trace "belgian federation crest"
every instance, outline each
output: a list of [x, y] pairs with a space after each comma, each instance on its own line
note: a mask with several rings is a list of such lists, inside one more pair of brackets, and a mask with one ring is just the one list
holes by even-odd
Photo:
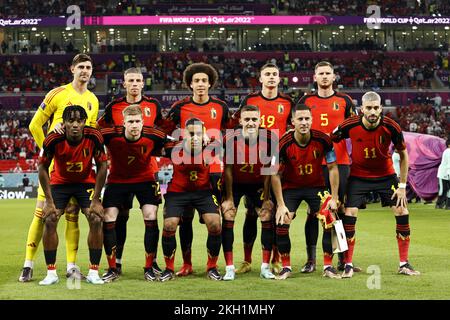
[[334, 111], [338, 111], [339, 109], [339, 104], [337, 102], [333, 102], [333, 109]]
[[217, 117], [217, 112], [215, 108], [211, 108], [210, 114], [211, 118], [212, 119], [216, 119]]
[[279, 104], [278, 107], [278, 112], [279, 114], [283, 114], [284, 112], [284, 106], [281, 104]]
[[319, 150], [315, 149], [314, 151], [313, 149], [313, 153], [314, 159], [317, 159], [321, 157], [321, 152]]
[[144, 113], [146, 117], [150, 117], [151, 115], [151, 111], [149, 107], [145, 107], [144, 109]]
[[85, 158], [89, 157], [90, 153], [90, 152], [89, 148], [84, 148], [83, 151], [83, 155]]
[[87, 104], [87, 109], [90, 111], [92, 111], [92, 105], [89, 101]]

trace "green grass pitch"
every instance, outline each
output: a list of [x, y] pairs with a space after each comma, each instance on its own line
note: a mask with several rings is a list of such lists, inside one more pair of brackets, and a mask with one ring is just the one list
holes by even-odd
[[[261, 255], [259, 240], [255, 243], [252, 272], [237, 276], [236, 280], [231, 282], [208, 280], [205, 275], [206, 259], [206, 227], [194, 220], [193, 262], [195, 275], [185, 278], [181, 278], [165, 283], [143, 281], [144, 250], [143, 245], [144, 228], [141, 214], [136, 209], [132, 210], [128, 226], [128, 236], [123, 259], [124, 274], [117, 282], [96, 286], [82, 282], [79, 289], [69, 289], [65, 277], [64, 217], [59, 226], [60, 243], [57, 260], [60, 283], [49, 287], [40, 287], [37, 282], [44, 278], [46, 271], [41, 243], [35, 265], [34, 280], [30, 283], [21, 283], [17, 281], [23, 263], [27, 233], [35, 205], [35, 199], [23, 200], [0, 200], [0, 228], [2, 239], [0, 247], [0, 299], [87, 299], [91, 300], [108, 299], [121, 299], [170, 300], [185, 299], [204, 300], [253, 299], [258, 300], [271, 299], [275, 300], [314, 299], [328, 300], [343, 299], [450, 299], [448, 287], [450, 280], [449, 264], [450, 250], [450, 211], [436, 210], [431, 205], [415, 204], [410, 205], [412, 234], [410, 252], [410, 262], [423, 274], [418, 277], [409, 277], [396, 274], [398, 266], [398, 253], [395, 235], [395, 221], [390, 210], [373, 205], [360, 212], [356, 232], [357, 243], [354, 260], [357, 265], [363, 268], [363, 272], [355, 274], [352, 279], [335, 280], [322, 277], [321, 232], [319, 236], [318, 253], [318, 271], [309, 275], [300, 274], [299, 269], [305, 261], [305, 244], [303, 227], [305, 218], [305, 205], [301, 207], [291, 227], [293, 277], [283, 281], [263, 280], [258, 277]], [[87, 223], [83, 215], [80, 219], [81, 235], [78, 262], [84, 272], [88, 271], [88, 254], [86, 242]], [[239, 264], [243, 257], [242, 240], [243, 208], [241, 204], [235, 228], [235, 265]], [[180, 268], [182, 260], [178, 242], [175, 265]], [[162, 268], [164, 263], [160, 240], [158, 252], [158, 262]], [[219, 261], [220, 270], [224, 272], [224, 261], [222, 251]], [[379, 276], [367, 272], [368, 268], [379, 270]], [[101, 273], [106, 267], [106, 258], [102, 256]], [[159, 216], [160, 230], [162, 230], [162, 214], [160, 209]], [[261, 232], [258, 224], [258, 238]]]

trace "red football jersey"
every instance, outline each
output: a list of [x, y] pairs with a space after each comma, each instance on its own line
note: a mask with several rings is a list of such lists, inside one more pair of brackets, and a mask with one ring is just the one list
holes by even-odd
[[308, 144], [303, 147], [298, 144], [294, 136], [295, 131], [289, 131], [281, 138], [279, 155], [281, 164], [283, 164], [282, 183], [282, 189], [288, 189], [310, 187], [324, 187], [325, 183], [323, 175], [322, 162], [327, 154], [333, 151], [333, 144], [329, 136], [317, 130], [311, 130], [311, 138]]
[[207, 190], [211, 189], [210, 178], [210, 166], [215, 160], [215, 154], [220, 153], [220, 144], [215, 142], [212, 143], [205, 147], [199, 154], [195, 155], [187, 154], [184, 148], [184, 142], [182, 141], [176, 144], [173, 148], [165, 148], [166, 152], [170, 153], [173, 163], [173, 172], [172, 179], [169, 183], [167, 191], [170, 192], [189, 192], [201, 190]]
[[186, 97], [186, 98], [175, 103], [173, 105], [169, 111], [167, 119], [171, 124], [167, 129], [172, 131], [166, 133], [171, 134], [175, 128], [185, 129], [185, 122], [189, 119], [194, 117], [197, 118], [203, 122], [206, 129], [216, 129], [217, 131], [210, 134], [210, 138], [214, 138], [219, 139], [219, 131], [225, 129], [229, 119], [229, 110], [227, 104], [221, 100], [213, 97], [210, 97], [209, 101], [203, 104], [198, 104], [194, 102], [192, 97]]
[[[139, 102], [133, 103], [129, 103], [126, 101], [126, 97], [119, 98], [109, 103], [105, 108], [104, 114], [100, 118], [98, 121], [99, 128], [122, 126], [124, 118], [122, 113], [124, 109], [130, 105], [135, 104], [139, 104], [142, 110], [143, 116], [143, 122], [144, 126], [157, 126], [162, 125], [161, 105], [158, 100], [150, 97], [142, 96], [142, 98]], [[156, 159], [153, 157], [151, 161], [152, 170], [156, 172], [160, 170], [159, 169]]]
[[[241, 104], [241, 108], [245, 105], [254, 105], [260, 108], [261, 127], [271, 130], [278, 130], [278, 136], [281, 137], [286, 132], [289, 125], [291, 125], [290, 118], [291, 120], [291, 109], [293, 108], [294, 104], [291, 98], [287, 95], [280, 93], [274, 99], [268, 99], [264, 97], [260, 91], [258, 92], [252, 93], [245, 97]], [[240, 108], [233, 116], [233, 124], [238, 126], [240, 115]]]
[[[175, 103], [170, 110], [167, 117], [166, 126], [167, 133], [171, 134], [176, 128], [185, 129], [185, 122], [189, 119], [193, 117], [197, 118], [203, 122], [205, 127], [208, 132], [209, 138], [213, 138], [221, 140], [221, 131], [226, 129], [229, 119], [229, 110], [227, 104], [221, 100], [213, 97], [210, 97], [209, 101], [203, 104], [198, 104], [194, 102], [192, 97], [186, 97], [186, 98]], [[211, 172], [218, 173], [223, 172], [220, 163], [210, 165]]]
[[403, 150], [406, 148], [403, 135], [400, 126], [393, 120], [382, 115], [380, 123], [376, 128], [370, 130], [364, 127], [361, 116], [354, 116], [344, 121], [332, 134], [331, 137], [333, 141], [340, 141], [346, 138], [350, 138], [352, 143], [352, 160], [350, 176], [365, 178], [379, 178], [394, 175], [395, 172], [390, 151], [391, 141], [397, 150]]
[[238, 128], [225, 136], [224, 143], [225, 154], [223, 163], [232, 165], [233, 179], [233, 184], [259, 184], [264, 182], [264, 176], [262, 170], [265, 167], [270, 167], [271, 163], [272, 150], [278, 150], [278, 142], [275, 135], [272, 135], [270, 130], [259, 128], [259, 137], [254, 143], [250, 144], [248, 140], [246, 140], [242, 134], [242, 129]]
[[151, 161], [151, 157], [162, 149], [167, 141], [167, 135], [160, 130], [150, 127], [144, 127], [140, 138], [136, 141], [130, 141], [125, 138], [124, 131], [125, 127], [116, 127], [112, 128], [105, 128], [101, 130], [105, 142], [111, 157], [111, 165], [107, 183], [134, 183], [155, 181], [155, 175], [157, 171], [152, 165]]
[[95, 184], [96, 176], [92, 168], [92, 161], [94, 158], [97, 163], [107, 161], [106, 153], [104, 152], [103, 139], [100, 131], [94, 128], [86, 126], [84, 129], [84, 136], [80, 143], [73, 145], [67, 141], [65, 134], [60, 134], [53, 132], [46, 137], [39, 162], [50, 166], [51, 160], [54, 160], [53, 170], [50, 174], [50, 185], [65, 184], [88, 183]]
[[[356, 114], [356, 110], [351, 98], [347, 94], [335, 92], [334, 94], [328, 97], [321, 97], [316, 93], [303, 96], [298, 102], [306, 105], [311, 108], [313, 124], [312, 125], [312, 129], [318, 130], [327, 134], [329, 134], [340, 124], [346, 119]], [[334, 144], [338, 164], [349, 165], [350, 161], [345, 140], [340, 142]]]
[[156, 99], [144, 96], [142, 98], [139, 102], [133, 103], [129, 103], [126, 101], [126, 97], [119, 98], [111, 102], [105, 107], [105, 111], [98, 121], [98, 124], [100, 128], [119, 126], [123, 126], [123, 115], [122, 113], [125, 108], [133, 104], [139, 104], [142, 110], [144, 126], [156, 126], [161, 123], [162, 118], [161, 113], [161, 107], [160, 103]]

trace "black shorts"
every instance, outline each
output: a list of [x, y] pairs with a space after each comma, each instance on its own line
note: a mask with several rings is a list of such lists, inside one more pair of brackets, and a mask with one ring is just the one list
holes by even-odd
[[65, 209], [71, 197], [74, 197], [77, 201], [81, 209], [82, 208], [90, 208], [91, 199], [94, 194], [95, 184], [59, 184], [57, 185], [51, 185], [51, 191], [53, 199], [56, 209]]
[[289, 210], [289, 212], [293, 212], [295, 213], [303, 200], [307, 202], [308, 206], [310, 207], [311, 213], [315, 213], [319, 211], [321, 204], [321, 199], [320, 194], [323, 195], [327, 188], [323, 187], [313, 187], [311, 188], [305, 188], [287, 189], [283, 190], [283, 198], [286, 206]]
[[216, 197], [211, 190], [200, 190], [202, 191], [182, 192], [169, 192], [164, 195], [165, 202], [164, 207], [164, 218], [177, 217], [182, 217], [185, 211], [186, 207], [191, 207], [199, 212], [200, 216], [206, 213], [215, 213], [219, 214], [219, 203]]
[[263, 201], [263, 190], [264, 186], [261, 184], [233, 184], [233, 196], [234, 205], [237, 209], [241, 199], [244, 195], [245, 197], [244, 199], [247, 210], [248, 208], [247, 204], [251, 203], [252, 208], [261, 208]]
[[210, 181], [213, 190], [213, 194], [217, 197], [218, 201], [221, 202], [222, 194], [222, 187], [223, 183], [222, 178], [222, 173], [209, 173]]
[[[338, 193], [339, 201], [342, 203], [346, 202], [345, 201], [345, 197], [348, 180], [350, 172], [350, 166], [348, 165], [338, 165], [339, 175], [339, 188]], [[331, 190], [331, 186], [330, 185], [328, 168], [327, 166], [323, 166], [323, 173], [326, 185], [326, 187], [330, 190]]]
[[399, 181], [396, 175], [390, 176], [378, 179], [366, 179], [354, 177], [350, 177], [348, 181], [347, 192], [347, 199], [344, 207], [355, 208], [359, 208], [366, 203], [366, 195], [370, 192], [377, 192], [380, 196], [382, 206], [395, 206], [397, 200], [396, 198], [392, 199], [391, 198], [394, 192], [393, 188], [397, 188]]
[[161, 202], [161, 195], [159, 185], [160, 184], [152, 180], [151, 182], [134, 183], [126, 184], [107, 184], [105, 190], [103, 198], [103, 207], [106, 208], [112, 207], [121, 208], [132, 208], [132, 200], [130, 205], [130, 198], [133, 199], [134, 194], [137, 198], [141, 207], [147, 204], [158, 206]]

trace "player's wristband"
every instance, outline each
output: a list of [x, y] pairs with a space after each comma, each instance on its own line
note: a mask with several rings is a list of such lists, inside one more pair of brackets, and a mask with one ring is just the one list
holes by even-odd
[[406, 183], [399, 183], [398, 186], [398, 188], [405, 189], [406, 187]]

